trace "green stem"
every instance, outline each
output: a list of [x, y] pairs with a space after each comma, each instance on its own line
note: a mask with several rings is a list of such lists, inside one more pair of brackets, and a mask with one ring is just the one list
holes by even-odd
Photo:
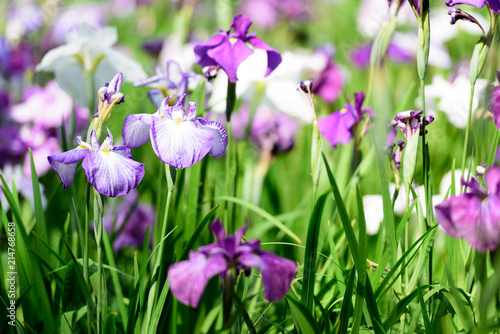
[[230, 269], [226, 273], [223, 283], [223, 324], [224, 328], [229, 329], [229, 323], [230, 317], [233, 301], [234, 289], [236, 278], [235, 271]]
[[495, 132], [491, 146], [490, 151], [487, 162], [487, 168], [494, 164], [497, 150], [499, 140], [500, 136], [500, 131], [496, 129], [495, 128]]
[[471, 125], [472, 111], [473, 101], [475, 86], [475, 82], [471, 84], [470, 98], [468, 116], [466, 129], [464, 145], [463, 147], [462, 162], [461, 176], [464, 177], [466, 161], [470, 132]]
[[228, 80], [227, 94], [226, 103], [226, 116], [228, 123], [230, 122], [230, 118], [232, 113], [234, 110], [235, 103], [236, 99], [236, 83], [231, 82]]
[[97, 334], [101, 333], [103, 329], [102, 327], [104, 323], [103, 319], [106, 309], [104, 303], [104, 299], [102, 287], [103, 286], [102, 273], [102, 232], [103, 218], [102, 201], [98, 192], [94, 188], [94, 229], [95, 239], [97, 247], [97, 262], [98, 266], [97, 271], [97, 289], [96, 293], [97, 303]]

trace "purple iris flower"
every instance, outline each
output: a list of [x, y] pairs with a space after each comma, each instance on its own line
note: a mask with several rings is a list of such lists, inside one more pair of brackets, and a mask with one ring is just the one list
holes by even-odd
[[[400, 112], [397, 114], [394, 120], [390, 122], [390, 126], [397, 127], [401, 129], [405, 137], [408, 141], [418, 132], [419, 136], [421, 133], [422, 123], [421, 116], [423, 113], [422, 109], [418, 111], [412, 110], [407, 110], [409, 111]], [[434, 120], [434, 116], [431, 115], [425, 118], [425, 125], [430, 124]]]
[[194, 49], [196, 60], [202, 67], [217, 65], [221, 67], [227, 74], [230, 82], [234, 82], [238, 81], [237, 72], [239, 65], [254, 52], [246, 43], [248, 42], [256, 48], [266, 50], [268, 59], [265, 76], [267, 76], [280, 64], [282, 59], [279, 53], [257, 37], [255, 33], [248, 34], [248, 30], [252, 22], [249, 18], [242, 14], [237, 14], [233, 19], [230, 29], [226, 31], [221, 30], [219, 34], [213, 37], [204, 43], [196, 45]]
[[[277, 110], [273, 110], [265, 105], [260, 105], [253, 116], [252, 124], [250, 128], [250, 138], [255, 145], [259, 148], [275, 155], [281, 152], [285, 152], [291, 150], [294, 144], [296, 135], [299, 129], [299, 125], [295, 119]], [[240, 140], [244, 139], [246, 130], [249, 122], [249, 114], [248, 105], [238, 112], [231, 115], [231, 127], [232, 133], [236, 139]]]
[[349, 102], [349, 103], [345, 105], [339, 110], [324, 118], [318, 120], [318, 127], [320, 132], [330, 143], [335, 148], [340, 143], [344, 145], [348, 144], [351, 139], [354, 135], [355, 126], [363, 120], [365, 114], [372, 115], [372, 111], [368, 108], [363, 109], [362, 107], [365, 96], [364, 92], [354, 93], [354, 105]]
[[287, 19], [293, 22], [302, 22], [311, 18], [311, 11], [307, 0], [246, 0], [242, 5], [241, 9], [251, 17], [257, 26], [267, 29], [269, 29], [276, 25], [280, 19]]
[[191, 71], [183, 72], [179, 63], [173, 60], [168, 60], [166, 67], [166, 73], [158, 66], [156, 69], [156, 75], [151, 77], [139, 80], [134, 83], [134, 87], [137, 87], [149, 85], [154, 85], [159, 88], [148, 91], [148, 95], [152, 103], [158, 108], [159, 108], [166, 95], [174, 95], [173, 92], [178, 96], [184, 95], [187, 91], [190, 82], [194, 82], [194, 80], [200, 80], [200, 76]]
[[[500, 86], [497, 85], [492, 87], [490, 95], [490, 101], [489, 105], [490, 107], [490, 111], [493, 115], [493, 119], [498, 129], [500, 130]], [[497, 78], [500, 83], [500, 71], [497, 71]]]
[[452, 7], [456, 5], [460, 5], [464, 4], [473, 6], [478, 8], [482, 8], [486, 4], [488, 4], [488, 6], [494, 13], [498, 14], [500, 11], [500, 0], [447, 0], [446, 3], [447, 6]]
[[152, 205], [148, 205], [138, 202], [139, 196], [137, 190], [133, 190], [127, 195], [123, 197], [123, 201], [119, 203], [114, 211], [110, 208], [104, 211], [107, 213], [103, 219], [103, 223], [106, 230], [109, 234], [113, 231], [117, 232], [117, 235], [113, 242], [113, 249], [117, 252], [127, 246], [138, 247], [142, 246], [146, 233], [148, 227], [152, 227], [155, 221], [155, 211]]
[[125, 120], [122, 131], [124, 146], [131, 148], [141, 146], [151, 139], [153, 148], [157, 156], [165, 163], [180, 169], [191, 166], [199, 161], [208, 153], [215, 157], [222, 155], [227, 148], [228, 138], [226, 130], [220, 123], [206, 120], [200, 117], [196, 118], [196, 103], [190, 102], [187, 111], [181, 106], [184, 95], [180, 97], [174, 106], [168, 106], [169, 95], [163, 101], [157, 112], [153, 114], [138, 114], [128, 115]]
[[332, 103], [339, 97], [343, 84], [343, 79], [341, 71], [339, 67], [334, 63], [333, 58], [334, 51], [325, 46], [319, 49], [318, 53], [322, 54], [327, 60], [326, 66], [319, 74], [319, 78], [316, 79], [313, 86], [312, 91], [314, 94], [318, 94], [324, 101], [328, 103]]
[[220, 275], [222, 279], [229, 270], [238, 273], [243, 269], [247, 277], [250, 273], [250, 267], [257, 267], [261, 270], [265, 298], [271, 302], [275, 302], [281, 299], [286, 295], [297, 272], [297, 266], [295, 262], [265, 251], [260, 250], [260, 242], [257, 238], [246, 242], [240, 242], [247, 226], [238, 229], [235, 234], [226, 236], [226, 231], [218, 218], [210, 227], [218, 240], [214, 243], [201, 247], [196, 251], [190, 251], [189, 260], [179, 262], [169, 267], [168, 278], [169, 285], [173, 294], [179, 301], [192, 307], [197, 307], [206, 285], [212, 276]]
[[[414, 57], [413, 53], [401, 47], [397, 44], [391, 41], [386, 51], [386, 57], [392, 60], [397, 63], [408, 63], [413, 61]], [[351, 51], [351, 59], [355, 66], [362, 68], [368, 67], [370, 63], [370, 58], [372, 46], [372, 42], [358, 47]]]
[[476, 249], [483, 252], [496, 249], [498, 245], [499, 239], [500, 209], [500, 166], [493, 166], [488, 169], [484, 175], [484, 181], [488, 191], [482, 188], [476, 178], [466, 183], [463, 179], [461, 183], [469, 188], [469, 192], [456, 196], [452, 197], [435, 207], [436, 211], [437, 221], [449, 235], [455, 238], [464, 238]]
[[27, 150], [27, 146], [23, 141], [20, 134], [19, 130], [15, 126], [9, 125], [4, 125], [0, 127], [0, 156], [2, 157], [0, 160], [0, 168], [2, 168], [8, 164], [15, 164], [21, 162], [22, 158], [25, 154]]
[[14, 76], [22, 76], [24, 73], [24, 71], [35, 64], [35, 59], [33, 55], [33, 51], [31, 46], [27, 42], [23, 41], [14, 46], [9, 43], [5, 37], [0, 37], [0, 73], [6, 78]]
[[95, 131], [92, 131], [90, 137], [90, 143], [83, 142], [80, 137], [77, 138], [79, 146], [72, 150], [54, 155], [48, 156], [49, 163], [56, 172], [63, 183], [63, 187], [66, 188], [72, 184], [78, 161], [83, 160], [82, 165], [88, 180], [100, 194], [110, 197], [114, 197], [127, 194], [137, 186], [143, 178], [145, 171], [144, 165], [133, 160], [129, 149], [122, 146], [118, 147], [113, 146], [113, 138], [108, 128], [108, 136], [100, 146]]

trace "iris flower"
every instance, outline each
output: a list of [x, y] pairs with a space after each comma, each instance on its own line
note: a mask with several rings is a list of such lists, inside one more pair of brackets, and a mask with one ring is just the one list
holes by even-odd
[[69, 187], [73, 181], [78, 162], [83, 160], [82, 165], [88, 180], [100, 194], [110, 197], [114, 197], [127, 194], [137, 186], [143, 178], [145, 171], [144, 165], [133, 160], [129, 149], [123, 147], [117, 147], [113, 146], [113, 138], [108, 128], [108, 136], [100, 146], [97, 139], [96, 132], [92, 131], [90, 137], [90, 143], [83, 142], [80, 137], [77, 138], [79, 146], [69, 151], [49, 156], [48, 159], [51, 166], [57, 173], [62, 182], [64, 188]]
[[500, 12], [500, 0], [447, 0], [445, 4], [449, 7], [452, 7], [456, 5], [460, 5], [464, 4], [473, 6], [478, 8], [482, 8], [486, 3], [490, 9], [496, 14]]
[[500, 166], [493, 166], [487, 170], [484, 176], [484, 181], [488, 191], [482, 188], [476, 179], [466, 182], [462, 180], [462, 184], [469, 188], [469, 192], [456, 196], [452, 197], [435, 207], [437, 220], [447, 233], [454, 238], [464, 238], [476, 249], [483, 252], [496, 249], [498, 245], [499, 239], [500, 209]]
[[237, 74], [238, 66], [248, 57], [254, 53], [251, 47], [245, 43], [251, 44], [254, 48], [266, 50], [267, 54], [267, 69], [264, 76], [268, 76], [281, 62], [281, 54], [256, 37], [256, 33], [248, 34], [248, 29], [252, 23], [251, 19], [242, 14], [238, 14], [233, 19], [230, 29], [226, 31], [221, 30], [219, 34], [213, 37], [204, 43], [196, 45], [194, 49], [197, 62], [203, 67], [216, 65], [221, 67], [227, 74], [230, 82], [234, 82], [238, 81]]
[[354, 93], [354, 105], [349, 102], [348, 104], [344, 105], [341, 109], [326, 117], [318, 120], [318, 127], [320, 132], [330, 143], [334, 148], [340, 143], [345, 145], [348, 144], [351, 139], [354, 135], [354, 127], [363, 120], [365, 114], [371, 115], [372, 113], [370, 109], [363, 109], [362, 107], [365, 96], [364, 92]]
[[196, 103], [190, 102], [187, 112], [182, 106], [183, 95], [174, 106], [168, 106], [169, 95], [163, 101], [157, 112], [153, 114], [138, 114], [128, 115], [124, 123], [122, 131], [125, 146], [131, 148], [141, 146], [151, 139], [153, 148], [158, 158], [165, 163], [180, 169], [191, 166], [199, 161], [208, 153], [215, 157], [222, 155], [227, 148], [228, 138], [226, 130], [220, 123], [213, 121], [207, 121], [200, 117], [196, 118]]
[[219, 274], [223, 279], [228, 271], [235, 270], [237, 274], [243, 269], [248, 277], [250, 273], [250, 267], [257, 267], [261, 270], [265, 298], [271, 302], [275, 302], [281, 299], [288, 293], [291, 283], [297, 272], [296, 263], [271, 253], [260, 250], [260, 242], [257, 238], [246, 242], [241, 242], [242, 237], [246, 230], [247, 226], [238, 229], [235, 234], [226, 236], [226, 231], [218, 218], [210, 227], [217, 239], [215, 243], [200, 247], [197, 251], [190, 251], [189, 260], [179, 262], [169, 267], [168, 278], [169, 285], [173, 294], [179, 301], [192, 307], [197, 307], [206, 286], [211, 277]]

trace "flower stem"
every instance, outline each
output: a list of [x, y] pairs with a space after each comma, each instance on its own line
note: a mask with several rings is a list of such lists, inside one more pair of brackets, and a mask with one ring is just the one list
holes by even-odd
[[464, 177], [466, 161], [470, 131], [472, 114], [473, 99], [474, 95], [475, 86], [475, 82], [471, 84], [469, 107], [468, 116], [466, 129], [465, 138], [462, 157], [462, 165], [461, 174], [462, 178]]
[[496, 128], [495, 131], [494, 129], [495, 132], [491, 146], [490, 151], [487, 162], [487, 168], [494, 164], [497, 150], [499, 140], [500, 136], [500, 130], [499, 132]]
[[228, 80], [227, 94], [226, 103], [226, 118], [228, 123], [230, 122], [230, 118], [232, 113], [234, 110], [235, 103], [236, 99], [236, 83]]
[[103, 218], [102, 201], [98, 192], [94, 188], [94, 231], [97, 248], [97, 289], [96, 293], [97, 303], [97, 333], [101, 333], [104, 322], [104, 316], [106, 311], [105, 300], [102, 287], [103, 286], [102, 273], [102, 232]]
[[234, 289], [236, 277], [234, 270], [228, 270], [223, 281], [223, 328], [229, 328], [229, 323], [230, 317], [233, 301]]
[[154, 281], [149, 292], [148, 299], [147, 315], [146, 321], [147, 327], [145, 332], [149, 334], [149, 330], [151, 323], [151, 318], [155, 303], [158, 299], [159, 291], [158, 286], [158, 282], [162, 276], [161, 274], [163, 267], [161, 266], [163, 254], [165, 249], [165, 245], [164, 240], [167, 234], [168, 217], [173, 191], [174, 192], [176, 171], [175, 167], [165, 164], [165, 172], [167, 181], [167, 185], [168, 189], [162, 226], [161, 235], [159, 241], [161, 243], [158, 254], [156, 257], [156, 259], [153, 271], [153, 276], [157, 273], [156, 277], [156, 281]]

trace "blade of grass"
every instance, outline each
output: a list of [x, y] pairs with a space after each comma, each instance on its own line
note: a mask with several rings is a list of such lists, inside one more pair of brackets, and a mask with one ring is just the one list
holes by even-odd
[[317, 201], [310, 219], [304, 256], [303, 283], [301, 297], [301, 302], [312, 314], [314, 307], [314, 292], [316, 269], [317, 251], [318, 247], [319, 233], [322, 214], [326, 198], [328, 194], [327, 192], [319, 197]]
[[340, 324], [338, 330], [338, 334], [346, 334], [348, 331], [349, 321], [352, 310], [352, 297], [354, 289], [355, 277], [356, 277], [355, 272], [356, 270], [355, 265], [349, 274], [349, 276], [344, 296], [343, 295], [343, 300], [340, 313]]
[[296, 328], [299, 333], [309, 334], [310, 333], [320, 333], [318, 325], [314, 319], [308, 308], [307, 308], [300, 302], [289, 296], [288, 295], [285, 299], [290, 309]]

